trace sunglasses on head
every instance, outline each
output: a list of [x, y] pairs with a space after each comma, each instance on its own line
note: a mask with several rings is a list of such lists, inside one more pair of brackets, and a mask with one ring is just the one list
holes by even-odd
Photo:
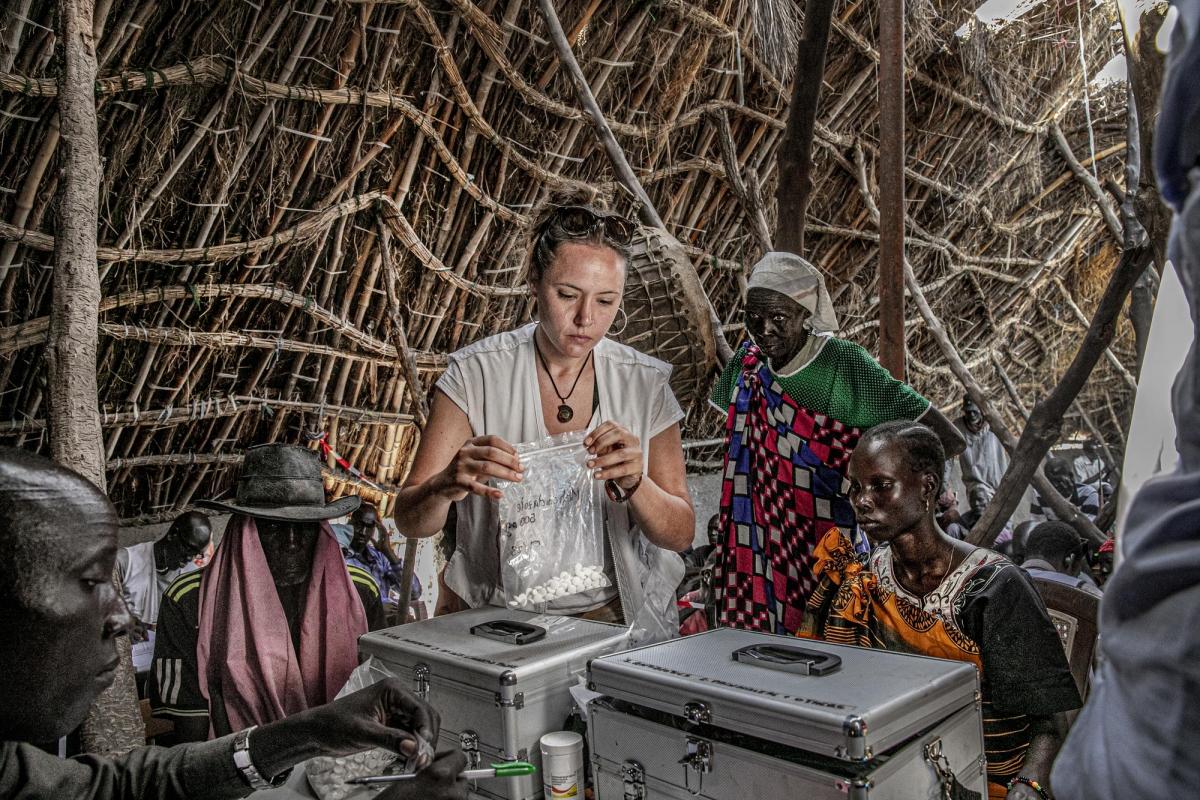
[[614, 212], [600, 211], [586, 206], [571, 205], [557, 207], [549, 223], [557, 226], [569, 238], [586, 238], [591, 236], [600, 229], [605, 239], [622, 246], [630, 245], [634, 231], [634, 223]]

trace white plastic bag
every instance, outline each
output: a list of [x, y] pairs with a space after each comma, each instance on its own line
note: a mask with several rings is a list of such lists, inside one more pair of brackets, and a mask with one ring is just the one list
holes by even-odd
[[[401, 765], [399, 772], [412, 772], [419, 756], [425, 755], [432, 761], [434, 754], [434, 745], [418, 737], [420, 749], [411, 760], [383, 748], [374, 748], [347, 756], [333, 757], [314, 757], [305, 762], [303, 771], [310, 787], [320, 800], [366, 800], [381, 792], [387, 785], [359, 786], [348, 784], [347, 780], [380, 774], [389, 768]], [[394, 675], [373, 657], [358, 666], [351, 674], [347, 682], [336, 696], [340, 698]]]
[[612, 585], [604, 573], [603, 509], [594, 491], [595, 480], [586, 464], [589, 455], [582, 442], [588, 434], [581, 430], [515, 446], [524, 469], [522, 482], [496, 482], [503, 494], [499, 502], [501, 574], [507, 607], [541, 611], [551, 602], [589, 590], [601, 589]]

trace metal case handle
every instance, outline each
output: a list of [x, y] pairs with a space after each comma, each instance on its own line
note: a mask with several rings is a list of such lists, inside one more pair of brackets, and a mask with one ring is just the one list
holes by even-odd
[[501, 619], [476, 625], [469, 629], [472, 635], [518, 645], [530, 644], [544, 638], [547, 632], [545, 628], [512, 620], [505, 620]]
[[803, 675], [822, 676], [840, 669], [841, 660], [839, 656], [825, 652], [796, 646], [762, 644], [744, 647], [732, 652], [733, 660], [769, 669]]

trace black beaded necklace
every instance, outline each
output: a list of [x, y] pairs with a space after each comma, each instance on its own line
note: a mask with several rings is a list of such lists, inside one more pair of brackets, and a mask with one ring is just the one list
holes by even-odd
[[564, 396], [559, 391], [538, 344], [535, 335], [534, 340], [535, 351], [543, 368], [551, 382], [554, 391], [560, 402], [557, 411], [556, 418], [562, 424], [566, 424], [572, 420], [574, 413], [572, 409], [566, 402], [571, 396], [575, 390], [583, 373], [594, 355], [594, 351], [590, 351], [587, 359], [581, 368], [569, 392]]

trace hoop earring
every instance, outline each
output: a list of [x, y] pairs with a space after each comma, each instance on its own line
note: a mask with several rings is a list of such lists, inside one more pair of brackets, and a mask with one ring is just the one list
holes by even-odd
[[629, 320], [628, 316], [622, 307], [617, 308], [623, 319], [622, 327], [616, 331], [610, 331], [610, 335], [615, 336], [619, 336], [624, 332], [628, 325]]
[[532, 303], [530, 311], [530, 317], [532, 321], [536, 322], [540, 322], [538, 311], [538, 306], [536, 296], [532, 297]]

